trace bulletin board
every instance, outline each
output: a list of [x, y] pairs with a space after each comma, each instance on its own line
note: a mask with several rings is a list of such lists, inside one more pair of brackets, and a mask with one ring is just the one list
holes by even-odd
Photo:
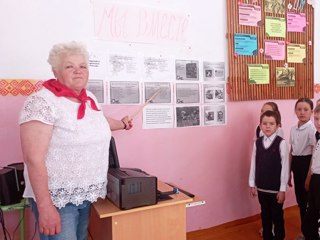
[[271, 99], [296, 99], [302, 97], [306, 97], [313, 98], [314, 90], [314, 8], [303, 0], [227, 0], [227, 37], [228, 41], [229, 85], [230, 100], [237, 101]]

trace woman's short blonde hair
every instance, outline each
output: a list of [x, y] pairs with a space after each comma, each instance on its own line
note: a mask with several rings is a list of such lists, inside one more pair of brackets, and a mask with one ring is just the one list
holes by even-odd
[[85, 56], [84, 57], [85, 59], [88, 64], [89, 58], [89, 54], [84, 44], [75, 41], [71, 41], [71, 42], [62, 43], [54, 44], [52, 48], [49, 53], [48, 60], [47, 59], [48, 62], [52, 67], [54, 69], [58, 67], [63, 57], [67, 55], [75, 55], [73, 54]]

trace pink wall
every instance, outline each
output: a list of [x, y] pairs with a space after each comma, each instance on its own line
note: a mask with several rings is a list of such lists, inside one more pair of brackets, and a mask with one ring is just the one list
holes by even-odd
[[[203, 127], [172, 129], [143, 130], [141, 115], [134, 120], [135, 127], [130, 131], [113, 132], [116, 140], [121, 167], [135, 167], [140, 168], [164, 181], [174, 183], [206, 200], [206, 205], [191, 208], [187, 210], [187, 223], [188, 231], [212, 227], [227, 222], [259, 213], [259, 206], [257, 200], [249, 198], [247, 183], [251, 151], [253, 140], [254, 130], [258, 122], [258, 118], [261, 106], [266, 101], [254, 101], [250, 102], [228, 102], [227, 107], [228, 120], [226, 126]], [[19, 139], [18, 117], [20, 109], [24, 101], [24, 97], [0, 97], [0, 131], [1, 165], [22, 161]], [[295, 100], [277, 100], [282, 116], [282, 122], [286, 139], [289, 135], [290, 128], [297, 121], [293, 111]], [[117, 118], [134, 111], [136, 106], [108, 106], [104, 106], [105, 114]], [[12, 232], [16, 225], [17, 214], [6, 212], [7, 226]], [[290, 189], [287, 194], [286, 207], [295, 204], [294, 191]], [[33, 221], [28, 211], [28, 219], [27, 226], [30, 236], [33, 232]]]

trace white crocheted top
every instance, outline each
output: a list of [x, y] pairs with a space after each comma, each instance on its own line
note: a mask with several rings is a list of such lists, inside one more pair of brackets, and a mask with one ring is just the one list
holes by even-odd
[[[104, 198], [106, 194], [109, 148], [111, 133], [109, 125], [102, 111], [95, 111], [91, 109], [89, 101], [87, 103], [84, 119], [77, 120], [77, 113], [80, 103], [73, 102], [64, 97], [57, 97], [47, 89], [44, 88], [33, 95], [28, 97], [20, 114], [19, 124], [34, 120], [40, 121], [53, 126], [53, 132], [47, 155], [45, 161], [48, 173], [48, 181], [49, 189], [54, 205], [59, 208], [63, 207], [68, 203], [79, 205], [86, 200], [93, 202], [100, 197]], [[24, 197], [28, 197], [35, 198], [30, 183], [26, 167], [24, 172], [26, 185]], [[97, 101], [93, 94], [87, 91], [88, 96], [92, 97], [97, 104]]]

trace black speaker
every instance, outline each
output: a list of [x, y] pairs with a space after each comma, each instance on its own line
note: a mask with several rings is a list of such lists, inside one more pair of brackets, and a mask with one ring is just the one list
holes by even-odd
[[25, 189], [25, 185], [24, 174], [23, 175], [24, 169], [24, 165], [21, 161], [20, 163], [13, 163], [8, 165], [7, 167], [10, 168], [14, 168], [16, 171], [18, 179], [18, 190], [20, 198], [21, 200], [22, 198], [22, 196]]
[[21, 201], [21, 196], [20, 198], [19, 193], [17, 185], [17, 176], [15, 170], [11, 168], [2, 168], [4, 169], [0, 169], [0, 204], [3, 205], [9, 205], [13, 204], [18, 203]]

